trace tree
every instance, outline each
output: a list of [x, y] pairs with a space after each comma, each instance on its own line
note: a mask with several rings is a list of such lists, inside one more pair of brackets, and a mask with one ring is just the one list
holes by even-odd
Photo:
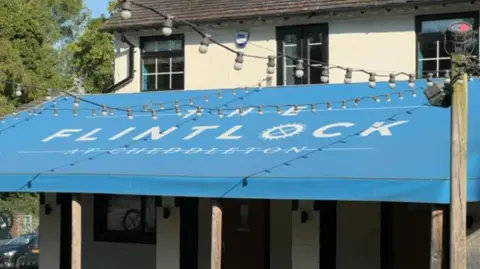
[[72, 55], [71, 65], [76, 76], [83, 80], [84, 85], [88, 92], [102, 92], [114, 83], [113, 76], [113, 65], [115, 57], [115, 50], [113, 42], [113, 34], [101, 31], [101, 30], [107, 19], [103, 16], [92, 19], [89, 21], [82, 35], [75, 41], [68, 46], [68, 50]]

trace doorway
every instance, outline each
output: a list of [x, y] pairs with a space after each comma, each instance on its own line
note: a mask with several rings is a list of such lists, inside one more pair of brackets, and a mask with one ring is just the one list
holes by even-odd
[[222, 269], [269, 269], [269, 235], [270, 231], [269, 226], [269, 200], [223, 199], [221, 203], [223, 214], [222, 241]]

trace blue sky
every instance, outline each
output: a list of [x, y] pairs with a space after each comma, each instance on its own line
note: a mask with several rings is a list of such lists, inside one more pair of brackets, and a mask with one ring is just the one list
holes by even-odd
[[109, 0], [85, 0], [85, 3], [88, 8], [91, 9], [93, 18], [94, 17], [97, 17], [101, 15], [102, 13], [106, 13], [107, 8]]

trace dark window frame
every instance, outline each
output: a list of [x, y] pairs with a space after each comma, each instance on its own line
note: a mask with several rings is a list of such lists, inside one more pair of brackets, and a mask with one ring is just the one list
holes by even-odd
[[[419, 49], [420, 37], [422, 29], [422, 23], [428, 21], [448, 20], [452, 19], [465, 18], [474, 18], [474, 23], [473, 28], [476, 29], [479, 27], [479, 12], [473, 11], [467, 12], [459, 12], [440, 14], [435, 14], [421, 15], [415, 16], [415, 31], [416, 35], [415, 46], [416, 51], [415, 56], [416, 54], [415, 68], [418, 78], [421, 78], [427, 74], [420, 74], [419, 70]], [[476, 41], [476, 55], [478, 58], [479, 50], [479, 38], [477, 34]], [[433, 33], [429, 35], [433, 36], [431, 37], [438, 35], [438, 33]], [[430, 69], [425, 71], [431, 71]]]
[[[108, 199], [113, 195], [105, 194], [94, 194], [94, 241], [112, 242], [119, 243], [127, 243], [150, 244], [156, 244], [156, 227], [153, 232], [141, 231], [112, 231], [107, 229], [107, 221]], [[146, 200], [147, 196], [138, 196], [141, 197], [142, 226], [145, 226], [145, 216]], [[156, 206], [161, 198], [157, 197], [155, 199]], [[156, 226], [157, 216], [155, 216], [155, 228]]]
[[[306, 41], [306, 37], [309, 32], [321, 32], [323, 37], [322, 44], [322, 57], [326, 60], [322, 61], [328, 64], [329, 60], [329, 28], [328, 23], [321, 23], [317, 24], [308, 24], [285, 26], [276, 27], [276, 32], [277, 52], [283, 54], [283, 43], [285, 35], [289, 33], [296, 34], [301, 37], [297, 40], [297, 54], [301, 58], [307, 59], [308, 61], [304, 63], [304, 76], [300, 79], [296, 77], [294, 85], [302, 85], [309, 84], [310, 74], [310, 68], [321, 68], [322, 64], [310, 63], [308, 45]], [[278, 59], [277, 68], [277, 86], [288, 86], [284, 84], [284, 57]], [[307, 65], [315, 65], [318, 67], [310, 67]]]
[[[140, 37], [140, 82], [140, 88], [142, 92], [155, 91], [184, 90], [185, 86], [185, 67], [186, 63], [185, 54], [185, 38], [184, 34], [175, 34], [167, 37], [165, 36], [144, 36]], [[183, 57], [184, 61], [183, 76], [183, 85], [182, 89], [158, 89], [152, 90], [144, 89], [144, 70], [143, 65], [144, 59], [153, 58], [157, 57], [166, 57], [170, 58], [175, 57]], [[178, 51], [171, 51], [147, 52], [143, 52], [143, 50], [145, 43], [155, 41], [168, 41], [170, 40], [180, 40], [182, 43], [182, 49]]]

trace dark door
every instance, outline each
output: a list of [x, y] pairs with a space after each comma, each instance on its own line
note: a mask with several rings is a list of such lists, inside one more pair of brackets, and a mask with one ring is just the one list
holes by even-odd
[[223, 242], [222, 265], [222, 269], [268, 269], [265, 267], [268, 251], [266, 251], [268, 224], [268, 201], [263, 200], [224, 199], [221, 203], [223, 211], [223, 217], [222, 238]]

